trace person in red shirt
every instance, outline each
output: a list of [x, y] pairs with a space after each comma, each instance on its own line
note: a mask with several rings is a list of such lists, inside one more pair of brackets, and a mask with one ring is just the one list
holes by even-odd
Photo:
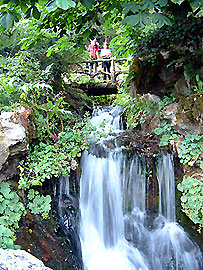
[[[88, 48], [88, 52], [90, 53], [90, 58], [91, 60], [95, 60], [98, 59], [99, 46], [96, 40], [97, 39], [95, 39], [91, 41], [91, 43]], [[98, 66], [97, 62], [91, 62], [89, 65], [90, 70], [90, 74], [92, 74], [92, 69], [94, 74], [97, 72], [97, 66]]]

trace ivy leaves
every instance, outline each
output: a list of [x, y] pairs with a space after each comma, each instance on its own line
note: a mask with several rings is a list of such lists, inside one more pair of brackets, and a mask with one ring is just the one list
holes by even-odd
[[0, 185], [0, 248], [19, 248], [18, 246], [14, 245], [15, 236], [14, 235], [15, 230], [19, 227], [18, 223], [20, 220], [22, 215], [26, 213], [24, 205], [20, 202], [20, 199], [16, 192], [11, 191], [9, 184], [5, 182], [1, 182]]
[[203, 192], [202, 194], [203, 186], [203, 179], [199, 180], [196, 179], [192, 177], [184, 177], [183, 182], [177, 185], [178, 190], [182, 192], [183, 193], [181, 197], [181, 203], [183, 210], [195, 224], [199, 223], [200, 225], [200, 230], [203, 225]]
[[43, 214], [48, 213], [51, 209], [51, 197], [50, 195], [44, 196], [42, 195], [40, 196], [38, 191], [36, 191], [32, 189], [30, 189], [28, 193], [28, 197], [30, 201], [29, 203], [29, 207], [32, 213], [36, 215], [37, 214]]
[[181, 148], [181, 150], [179, 154], [180, 162], [184, 164], [187, 164], [191, 166], [195, 163], [203, 151], [203, 136], [195, 134], [187, 134], [184, 141], [182, 141]]

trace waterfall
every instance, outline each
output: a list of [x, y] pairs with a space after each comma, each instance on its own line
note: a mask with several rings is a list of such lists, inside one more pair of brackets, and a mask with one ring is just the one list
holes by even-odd
[[[173, 160], [171, 154], [163, 155], [158, 159], [157, 168], [157, 178], [159, 185], [159, 213], [155, 219], [151, 218], [153, 226], [148, 226], [149, 217], [145, 208], [146, 194], [146, 171], [144, 158], [116, 146], [112, 149], [104, 146], [103, 142], [92, 145], [89, 151], [84, 152], [81, 161], [82, 173], [80, 181], [80, 210], [81, 214], [80, 227], [80, 238], [82, 249], [82, 255], [85, 270], [201, 270], [201, 253], [198, 247], [192, 242], [184, 231], [175, 221], [175, 190], [173, 164]], [[94, 114], [91, 122], [99, 127], [106, 118], [107, 125], [105, 129], [106, 134], [110, 129], [115, 132], [119, 132], [121, 125], [118, 109], [110, 108], [104, 111], [98, 109]]]
[[175, 222], [175, 182], [174, 177], [173, 160], [171, 155], [170, 154], [166, 154], [159, 158], [157, 168], [157, 175], [159, 187], [159, 214], [165, 216], [165, 217], [168, 221]]
[[175, 221], [175, 186], [173, 164], [173, 160], [171, 154], [167, 154], [161, 156], [158, 161], [157, 170], [157, 175], [159, 186], [159, 215], [154, 221], [154, 230], [150, 234], [150, 240], [149, 251], [152, 269], [155, 270], [169, 270], [167, 269], [186, 270], [192, 269], [197, 270], [201, 270], [202, 259], [200, 250], [197, 245], [190, 240], [188, 235], [185, 232]]

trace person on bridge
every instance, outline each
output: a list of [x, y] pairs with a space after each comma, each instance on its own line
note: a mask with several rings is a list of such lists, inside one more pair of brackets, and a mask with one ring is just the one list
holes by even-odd
[[[96, 40], [96, 37], [95, 39], [91, 41], [91, 43], [88, 48], [88, 52], [90, 53], [90, 58], [91, 60], [95, 60], [98, 59], [99, 45]], [[89, 65], [89, 71], [91, 76], [93, 70], [94, 75], [97, 71], [97, 69], [98, 63], [96, 62], [90, 62]]]
[[[101, 50], [101, 57], [104, 59], [110, 59], [112, 56], [110, 49], [109, 50], [108, 45], [106, 42], [103, 44], [103, 48]], [[106, 76], [107, 78], [106, 74], [107, 76], [106, 72], [110, 73], [111, 61], [103, 61], [102, 63], [103, 71], [105, 72], [104, 75], [104, 81], [106, 81]], [[110, 74], [109, 73], [108, 76], [110, 80], [111, 78]]]

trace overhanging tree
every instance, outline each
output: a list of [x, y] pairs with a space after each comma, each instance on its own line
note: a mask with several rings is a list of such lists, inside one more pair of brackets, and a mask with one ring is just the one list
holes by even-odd
[[53, 1], [39, 0], [10, 0], [12, 1], [2, 0], [0, 10], [0, 19], [1, 31], [12, 26], [12, 25], [22, 17], [30, 18], [30, 17], [36, 20], [37, 30], [38, 30], [37, 35], [28, 45], [32, 45], [39, 41], [42, 38], [41, 29], [51, 29], [57, 33], [58, 38], [62, 38], [65, 34], [66, 38], [64, 42], [68, 43], [71, 39], [77, 46], [82, 46], [85, 39], [94, 37], [99, 34], [98, 31], [98, 26], [102, 24], [101, 17], [112, 23], [116, 23], [120, 22], [125, 25], [127, 24], [133, 27], [138, 26], [142, 27], [154, 23], [157, 27], [161, 27], [166, 24], [172, 24], [175, 19], [182, 19], [193, 13], [193, 12], [201, 14], [203, 9], [202, 1], [196, 0], [153, 0], [131, 1], [125, 0], [119, 1], [113, 0], [109, 1], [103, 0], [98, 1], [92, 0], [57, 0]]

